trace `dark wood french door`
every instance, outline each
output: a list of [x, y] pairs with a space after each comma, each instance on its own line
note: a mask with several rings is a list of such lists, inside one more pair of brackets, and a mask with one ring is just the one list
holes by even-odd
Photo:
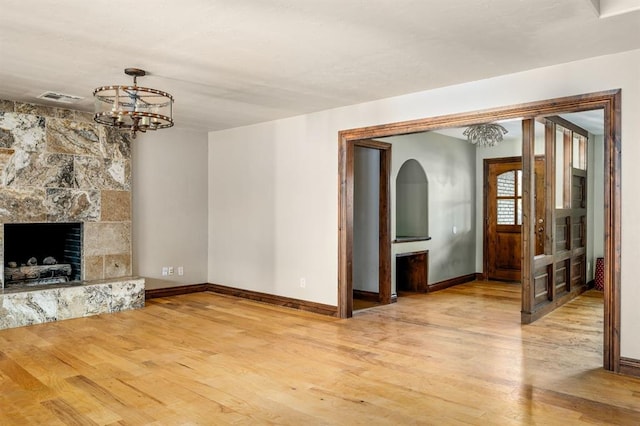
[[[586, 289], [587, 203], [587, 150], [588, 132], [558, 117], [538, 118], [537, 122], [544, 123], [545, 202], [539, 206], [536, 195], [538, 161], [534, 162], [536, 171], [533, 177], [533, 194], [524, 204], [524, 215], [536, 218], [528, 231], [534, 240], [530, 263], [530, 277], [523, 287], [523, 301], [522, 318], [525, 323], [531, 322], [576, 296]], [[524, 120], [525, 147], [532, 146], [535, 139], [535, 128], [533, 120]], [[531, 149], [523, 156], [531, 158]]]

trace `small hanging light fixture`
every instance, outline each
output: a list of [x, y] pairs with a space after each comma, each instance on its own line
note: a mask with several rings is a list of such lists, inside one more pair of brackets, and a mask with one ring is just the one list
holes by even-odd
[[462, 134], [467, 137], [468, 142], [480, 147], [490, 147], [494, 146], [498, 143], [503, 141], [503, 135], [509, 132], [502, 126], [494, 123], [489, 123], [483, 124], [469, 126]]
[[129, 130], [135, 139], [137, 131], [143, 132], [171, 127], [174, 125], [172, 114], [173, 97], [169, 94], [159, 90], [137, 86], [137, 77], [146, 76], [146, 71], [136, 68], [125, 68], [124, 73], [133, 77], [133, 86], [104, 86], [96, 88], [93, 93], [95, 100], [95, 111], [94, 120], [101, 124], [124, 130]]

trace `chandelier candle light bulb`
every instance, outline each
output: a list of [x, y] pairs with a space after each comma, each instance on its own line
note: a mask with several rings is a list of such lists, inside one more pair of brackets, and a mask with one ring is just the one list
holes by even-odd
[[112, 111], [113, 113], [117, 114], [117, 113], [119, 109], [119, 89], [117, 86], [115, 89], [115, 97], [113, 106]]

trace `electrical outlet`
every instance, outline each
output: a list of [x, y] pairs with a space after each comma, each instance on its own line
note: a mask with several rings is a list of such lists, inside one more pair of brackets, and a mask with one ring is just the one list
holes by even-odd
[[306, 288], [306, 279], [304, 278], [300, 278], [300, 287], [302, 288]]
[[168, 267], [164, 266], [162, 268], [162, 276], [166, 276], [169, 275], [168, 269], [169, 269]]
[[184, 274], [184, 268], [183, 266], [179, 266], [177, 269], [177, 272], [179, 276], [183, 276]]
[[172, 266], [168, 267], [168, 275], [174, 275], [174, 268], [175, 267]]

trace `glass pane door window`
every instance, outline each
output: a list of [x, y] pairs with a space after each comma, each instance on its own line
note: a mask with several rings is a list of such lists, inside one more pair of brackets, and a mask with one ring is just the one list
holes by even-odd
[[522, 225], [522, 170], [510, 170], [497, 176], [497, 214], [496, 216], [498, 225]]

